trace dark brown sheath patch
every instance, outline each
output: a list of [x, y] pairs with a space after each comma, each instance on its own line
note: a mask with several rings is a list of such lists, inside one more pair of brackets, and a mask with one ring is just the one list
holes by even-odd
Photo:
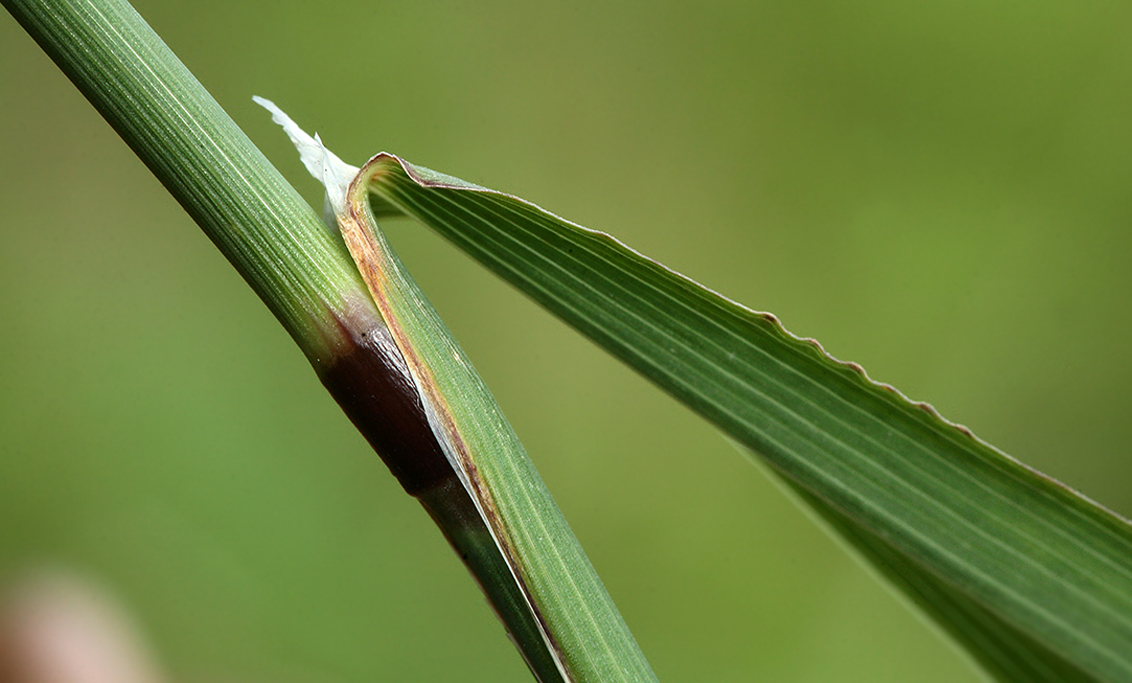
[[408, 493], [414, 496], [431, 489], [448, 479], [456, 478], [455, 472], [445, 456], [430, 426], [421, 400], [405, 362], [388, 329], [383, 326], [374, 326], [362, 334], [349, 330], [343, 330], [350, 340], [348, 350], [338, 356], [329, 368], [323, 367], [320, 374], [323, 383], [350, 419], [380, 456]]

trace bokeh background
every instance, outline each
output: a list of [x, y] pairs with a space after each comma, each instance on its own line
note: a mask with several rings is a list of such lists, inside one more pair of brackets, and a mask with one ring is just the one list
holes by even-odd
[[[582, 224], [603, 230], [736, 300], [779, 315], [785, 324], [1014, 454], [1124, 514], [1132, 514], [1132, 360], [1132, 125], [1132, 7], [1114, 2], [813, 1], [799, 2], [286, 2], [137, 0], [136, 7], [312, 204], [322, 200], [283, 135], [249, 97], [267, 95], [354, 164], [383, 149], [474, 182], [518, 194]], [[470, 579], [417, 504], [404, 493], [343, 417], [278, 324], [176, 204], [6, 13], [0, 23], [0, 573], [9, 580], [38, 567], [64, 567], [92, 576], [131, 608], [165, 665], [181, 681], [312, 683], [375, 681], [528, 681], [528, 675]], [[421, 227], [389, 224], [395, 245], [501, 402], [663, 681], [977, 681], [965, 659], [844, 551], [712, 428]]]

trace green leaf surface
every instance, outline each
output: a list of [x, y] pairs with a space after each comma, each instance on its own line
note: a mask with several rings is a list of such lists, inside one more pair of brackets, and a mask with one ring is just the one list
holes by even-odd
[[408, 164], [389, 154], [371, 160], [384, 166], [370, 184], [376, 214], [394, 208], [426, 224], [751, 449], [867, 559], [958, 640], [993, 675], [1006, 681], [1132, 680], [1132, 530], [1127, 521], [975, 438], [968, 430], [943, 420], [929, 405], [911, 402], [890, 387], [872, 382], [858, 365], [833, 360], [816, 342], [792, 336], [773, 315], [751, 311], [646, 258], [607, 235], [579, 227], [516, 197], [476, 187]]

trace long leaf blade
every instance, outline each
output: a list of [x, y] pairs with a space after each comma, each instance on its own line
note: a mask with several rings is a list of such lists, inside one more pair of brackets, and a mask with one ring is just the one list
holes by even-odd
[[410, 165], [390, 155], [378, 155], [385, 172], [376, 175], [370, 188], [380, 208], [395, 207], [429, 226], [753, 450], [840, 531], [997, 676], [1013, 680], [1132, 680], [1132, 529], [1126, 521], [1058, 483], [1002, 454], [923, 404], [912, 403], [890, 387], [871, 382], [860, 367], [831, 359], [816, 343], [791, 336], [772, 315], [752, 312], [632, 251], [609, 236], [576, 226], [527, 202]]

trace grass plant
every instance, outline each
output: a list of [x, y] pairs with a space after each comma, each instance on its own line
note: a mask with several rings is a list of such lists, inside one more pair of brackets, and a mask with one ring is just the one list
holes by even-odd
[[[336, 398], [412, 494], [420, 498], [483, 585], [540, 680], [650, 680], [653, 674], [493, 401], [386, 244], [375, 221], [393, 214], [409, 216], [433, 229], [704, 417], [749, 450], [867, 560], [958, 641], [993, 676], [1004, 681], [1132, 680], [1132, 533], [1126, 520], [1007, 456], [920, 404], [868, 379], [859, 366], [835, 361], [815, 343], [787, 333], [774, 316], [745, 309], [635, 252], [605, 234], [587, 230], [523, 201], [379, 153], [340, 185], [341, 201], [332, 203], [346, 239], [343, 245], [126, 3], [104, 0], [70, 3], [5, 0], [5, 5], [79, 87], [230, 260], [283, 324]], [[387, 393], [397, 391], [420, 434], [437, 437], [439, 459], [418, 472], [417, 443], [388, 418]], [[370, 373], [402, 377], [399, 386], [376, 386]], [[376, 266], [358, 250], [367, 240], [382, 260]]]

